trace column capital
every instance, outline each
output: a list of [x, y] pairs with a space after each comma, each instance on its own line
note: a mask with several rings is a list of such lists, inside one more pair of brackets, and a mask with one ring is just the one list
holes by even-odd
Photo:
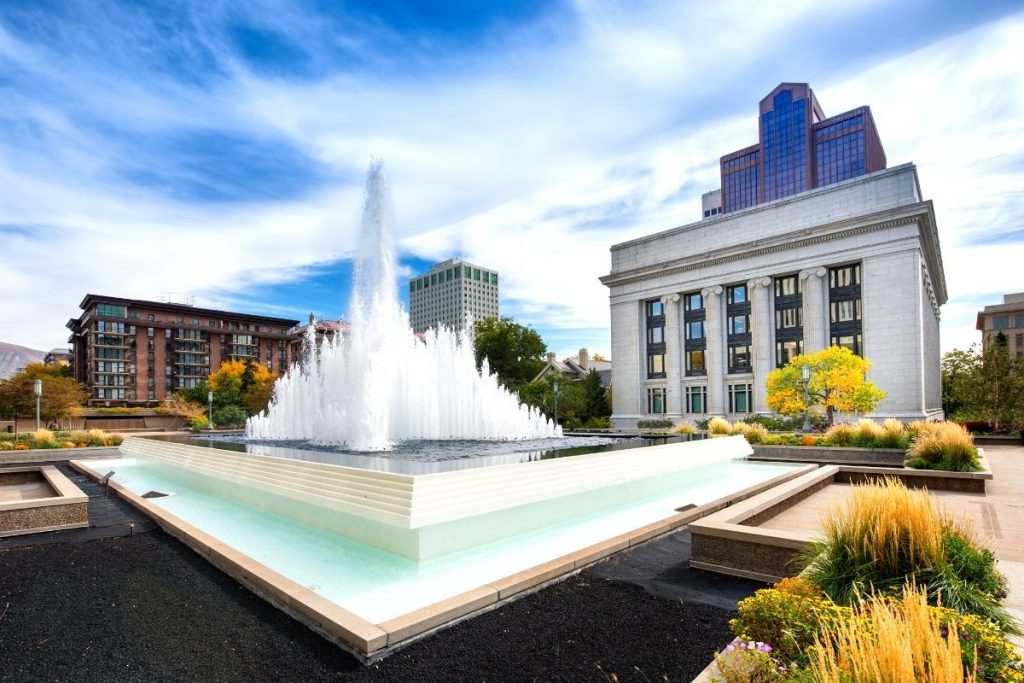
[[799, 279], [806, 280], [813, 276], [815, 277], [822, 278], [827, 274], [827, 269], [823, 267], [813, 268], [804, 270], [799, 273]]
[[679, 303], [681, 297], [678, 293], [675, 293], [663, 296], [660, 299], [663, 304], [675, 303]]
[[722, 286], [711, 286], [713, 287], [708, 287], [701, 290], [702, 297], [706, 299], [711, 296], [717, 296], [722, 294], [724, 290]]
[[747, 284], [749, 289], [753, 290], [757, 290], [759, 288], [767, 288], [772, 284], [772, 279], [768, 277], [761, 278], [757, 278], [750, 280]]

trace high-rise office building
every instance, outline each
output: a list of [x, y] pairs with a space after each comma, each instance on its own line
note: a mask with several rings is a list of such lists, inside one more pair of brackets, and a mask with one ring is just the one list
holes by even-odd
[[[923, 197], [913, 163], [888, 169], [866, 107], [826, 120], [807, 85], [782, 84], [762, 101], [762, 143], [722, 158], [724, 213], [611, 247], [611, 272], [600, 279], [610, 289], [614, 424], [634, 428], [637, 420], [655, 416], [691, 421], [717, 414], [736, 418], [768, 411], [765, 380], [772, 369], [786, 365], [794, 356], [835, 345], [848, 348], [873, 362], [870, 377], [888, 394], [873, 414], [908, 419], [940, 417], [939, 311], [947, 296], [933, 204]], [[713, 209], [713, 196], [704, 195], [703, 211]], [[990, 326], [1004, 325], [1008, 313]]]
[[869, 107], [860, 107], [826, 119], [812, 89], [805, 83], [783, 83], [761, 100], [759, 108], [759, 143], [725, 155], [720, 160], [722, 211], [728, 213], [887, 168], [886, 159]]
[[474, 320], [490, 317], [499, 317], [499, 296], [498, 273], [458, 259], [450, 259], [432, 266], [426, 274], [414, 277], [409, 282], [410, 322], [415, 332], [422, 332], [429, 328], [441, 326], [460, 328], [465, 324], [467, 314]]
[[88, 387], [90, 406], [154, 404], [180, 389], [193, 388], [203, 381], [225, 361], [234, 359], [258, 361], [274, 373], [286, 370], [291, 359], [289, 342], [295, 337], [289, 330], [300, 321], [199, 308], [190, 305], [138, 300], [87, 294], [80, 304], [82, 315], [69, 320], [72, 371], [75, 379]]

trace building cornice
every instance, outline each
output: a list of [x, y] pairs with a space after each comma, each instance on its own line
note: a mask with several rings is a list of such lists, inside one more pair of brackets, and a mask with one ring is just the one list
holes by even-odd
[[[665, 276], [791, 250], [917, 223], [924, 256], [933, 284], [938, 305], [944, 304], [947, 298], [942, 261], [935, 224], [933, 203], [929, 200], [905, 206], [800, 229], [766, 239], [760, 239], [683, 257], [603, 276], [599, 280], [608, 287], [618, 286], [651, 280]], [[663, 237], [669, 233], [658, 233]]]

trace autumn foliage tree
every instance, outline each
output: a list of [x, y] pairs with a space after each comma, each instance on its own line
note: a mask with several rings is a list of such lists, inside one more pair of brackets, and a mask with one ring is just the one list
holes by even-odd
[[42, 395], [40, 399], [40, 418], [47, 424], [59, 423], [81, 415], [82, 405], [89, 397], [85, 387], [70, 377], [68, 369], [62, 366], [49, 366], [38, 363], [31, 364], [12, 378], [0, 381], [0, 416], [15, 418], [33, 416], [35, 412], [34, 382], [39, 379], [42, 383]]
[[[871, 366], [870, 361], [855, 354], [848, 348], [833, 346], [814, 353], [795, 356], [786, 367], [774, 369], [767, 377], [767, 402], [769, 408], [780, 414], [794, 416], [817, 410], [824, 410], [829, 424], [833, 423], [835, 411], [852, 412], [869, 412], [888, 394], [866, 379], [866, 374]], [[810, 370], [806, 403], [802, 379], [802, 368], [805, 364]]]
[[274, 383], [278, 377], [263, 365], [251, 361], [231, 360], [221, 364], [220, 368], [209, 376], [208, 383], [214, 395], [214, 405], [218, 410], [233, 406], [241, 407], [250, 415], [258, 413], [266, 409], [272, 395]]

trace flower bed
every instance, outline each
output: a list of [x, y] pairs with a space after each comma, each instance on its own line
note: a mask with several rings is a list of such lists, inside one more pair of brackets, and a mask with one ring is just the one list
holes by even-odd
[[798, 577], [785, 579], [738, 604], [739, 616], [730, 623], [738, 640], [716, 658], [722, 682], [735, 683], [754, 681], [980, 680], [1002, 682], [1024, 682], [1024, 663], [1005, 635], [1018, 632], [1019, 627], [1001, 606], [1007, 583], [996, 569], [994, 555], [978, 542], [962, 520], [944, 514], [930, 494], [891, 482], [857, 487], [845, 505], [832, 510], [825, 521], [823, 537], [805, 552], [806, 570]]
[[53, 431], [41, 429], [34, 432], [16, 435], [8, 433], [0, 433], [0, 451], [20, 451], [50, 449], [67, 449], [91, 447], [111, 447], [120, 445], [124, 439], [119, 435], [111, 434], [99, 430], [79, 431]]

